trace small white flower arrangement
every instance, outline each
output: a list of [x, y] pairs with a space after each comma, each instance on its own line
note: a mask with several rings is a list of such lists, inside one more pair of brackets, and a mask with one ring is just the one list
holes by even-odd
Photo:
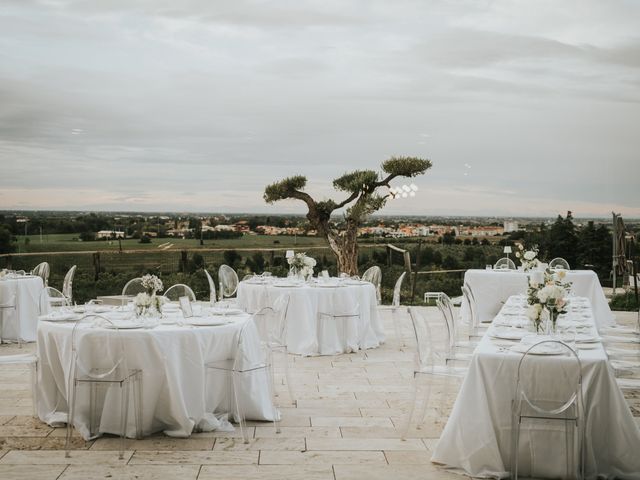
[[305, 278], [313, 274], [313, 269], [317, 264], [316, 260], [308, 256], [304, 253], [298, 253], [293, 256], [287, 258], [288, 264], [290, 265], [290, 269], [293, 274], [301, 275], [305, 277]]
[[547, 315], [550, 322], [550, 328], [555, 329], [558, 316], [562, 313], [566, 313], [564, 309], [567, 303], [566, 298], [570, 292], [572, 283], [564, 281], [566, 274], [564, 271], [554, 272], [548, 269], [543, 272], [534, 272], [530, 275], [527, 299], [528, 307], [526, 311], [526, 315], [535, 325], [536, 331], [540, 331], [543, 318], [543, 314]]
[[152, 295], [162, 291], [164, 287], [162, 282], [156, 275], [147, 274], [141, 277], [141, 282], [143, 287], [149, 295]]
[[134, 304], [136, 316], [144, 316], [156, 314], [161, 315], [161, 310], [164, 298], [156, 295], [156, 293], [161, 292], [164, 288], [161, 280], [157, 276], [148, 274], [141, 277], [141, 284], [146, 291], [137, 294], [134, 300]]
[[0, 269], [0, 279], [4, 278], [7, 274], [8, 273], [6, 269], [2, 269], [1, 271]]
[[541, 263], [537, 257], [539, 252], [539, 249], [537, 245], [535, 245], [529, 250], [525, 250], [523, 243], [517, 244], [518, 249], [515, 254], [516, 258], [520, 259], [520, 261], [524, 271], [528, 271], [533, 270], [539, 267]]

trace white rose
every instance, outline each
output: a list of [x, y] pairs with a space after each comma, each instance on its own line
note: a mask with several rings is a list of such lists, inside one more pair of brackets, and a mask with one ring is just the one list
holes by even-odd
[[536, 253], [532, 251], [528, 251], [524, 253], [524, 256], [525, 260], [529, 260], [530, 261], [536, 258]]
[[527, 317], [528, 318], [532, 321], [535, 321], [539, 317], [541, 310], [541, 305], [539, 304], [528, 306], [525, 313]]

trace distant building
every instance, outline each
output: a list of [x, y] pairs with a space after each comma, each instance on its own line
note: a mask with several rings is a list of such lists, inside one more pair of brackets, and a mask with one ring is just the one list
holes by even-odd
[[515, 232], [519, 230], [519, 225], [517, 221], [507, 220], [505, 220], [503, 226], [504, 224], [504, 233], [508, 233]]
[[96, 233], [96, 239], [117, 239], [119, 238], [124, 239], [125, 237], [125, 232], [123, 231], [107, 230], [101, 230]]

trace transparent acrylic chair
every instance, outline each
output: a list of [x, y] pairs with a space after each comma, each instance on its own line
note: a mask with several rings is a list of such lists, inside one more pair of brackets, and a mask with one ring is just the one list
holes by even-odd
[[[360, 305], [358, 301], [347, 294], [346, 289], [335, 288], [330, 290], [332, 290], [330, 302], [321, 305], [322, 310], [318, 311], [317, 326], [317, 332], [318, 350], [321, 355], [328, 355], [352, 352], [357, 346], [349, 346], [349, 334], [353, 327], [353, 322], [357, 322], [360, 317]], [[335, 327], [340, 346], [336, 348], [326, 348], [323, 346], [328, 328]]]
[[366, 281], [371, 283], [375, 286], [376, 290], [376, 295], [378, 306], [381, 302], [381, 290], [382, 272], [379, 266], [372, 266], [363, 273], [362, 277], [362, 281]]
[[215, 373], [227, 375], [229, 392], [227, 396], [228, 400], [227, 413], [234, 416], [240, 427], [241, 434], [246, 445], [250, 442], [246, 428], [245, 415], [242, 404], [244, 397], [240, 391], [239, 377], [244, 378], [249, 375], [264, 374], [272, 406], [273, 421], [276, 433], [280, 433], [279, 420], [279, 414], [275, 406], [274, 393], [270, 376], [269, 353], [262, 343], [258, 358], [251, 358], [247, 353], [248, 347], [244, 347], [249, 341], [249, 330], [255, 327], [254, 317], [261, 314], [260, 310], [242, 326], [238, 334], [236, 345], [232, 352], [233, 358], [206, 363], [205, 366], [208, 374]]
[[146, 290], [142, 283], [142, 277], [137, 277], [128, 281], [123, 288], [121, 295], [124, 296], [135, 296], [140, 293], [144, 293]]
[[380, 306], [378, 310], [390, 311], [397, 340], [401, 346], [401, 350], [406, 344], [402, 334], [402, 330], [400, 320], [397, 315], [400, 311], [404, 312], [405, 311], [401, 306], [401, 291], [403, 282], [406, 276], [406, 272], [403, 272], [398, 278], [394, 286], [392, 302], [390, 306]]
[[429, 321], [419, 311], [416, 307], [409, 307], [408, 312], [412, 322], [414, 337], [417, 345], [416, 358], [416, 365], [414, 371], [414, 385], [413, 400], [406, 418], [401, 438], [406, 439], [411, 425], [419, 398], [419, 380], [424, 380], [426, 384], [426, 391], [422, 400], [422, 408], [419, 417], [418, 428], [424, 423], [431, 392], [431, 385], [433, 381], [441, 380], [447, 383], [452, 379], [457, 382], [464, 378], [468, 368], [447, 365], [448, 346], [446, 341], [435, 341]]
[[[253, 316], [261, 340], [268, 350], [272, 381], [275, 381], [274, 369], [275, 365], [273, 352], [277, 352], [282, 353], [285, 377], [290, 397], [292, 403], [297, 404], [290, 376], [288, 365], [287, 326], [287, 316], [290, 297], [288, 294], [279, 295], [274, 302], [269, 302], [269, 297], [268, 290], [265, 289], [269, 306], [262, 309]], [[273, 388], [275, 394], [275, 382]]]
[[482, 336], [488, 327], [481, 326], [480, 324], [476, 300], [470, 285], [465, 283], [461, 288], [463, 296], [463, 301], [467, 306], [471, 318], [470, 323], [470, 332], [469, 336], [470, 338]]
[[[92, 439], [99, 434], [100, 424], [98, 420], [98, 411], [103, 408], [110, 389], [120, 388], [120, 403], [119, 407], [121, 439], [119, 458], [123, 458], [127, 426], [129, 415], [129, 401], [130, 389], [133, 388], [133, 397], [136, 438], [142, 438], [142, 371], [138, 369], [130, 369], [128, 365], [124, 339], [115, 324], [107, 318], [99, 315], [86, 315], [74, 325], [71, 344], [72, 352], [67, 397], [69, 412], [68, 416], [65, 449], [67, 459], [70, 455], [71, 430], [75, 423], [77, 413], [89, 418], [89, 434]], [[83, 386], [89, 387], [89, 405], [87, 411], [81, 411], [77, 403], [78, 389]]]
[[17, 339], [22, 348], [22, 343], [19, 329], [18, 320], [16, 313], [16, 301], [17, 295], [15, 291], [0, 303], [0, 343], [4, 343], [5, 322], [9, 321], [9, 315], [13, 313], [13, 318], [11, 318], [16, 325]]
[[63, 285], [62, 293], [68, 300], [69, 305], [73, 305], [73, 291], [72, 287], [75, 274], [77, 267], [76, 265], [73, 265], [66, 274], [64, 278]]
[[212, 277], [206, 269], [204, 271], [208, 282], [209, 288], [209, 301], [212, 306], [215, 304], [217, 299], [216, 294], [216, 290], [215, 283]]
[[549, 268], [552, 269], [566, 270], [570, 270], [570, 266], [568, 262], [564, 259], [560, 257], [556, 257], [549, 262]]
[[31, 272], [32, 275], [40, 276], [42, 279], [45, 287], [49, 286], [48, 285], [48, 281], [50, 273], [50, 265], [46, 262], [42, 262], [36, 266]]
[[52, 307], [63, 307], [71, 305], [70, 301], [62, 292], [58, 290], [53, 287], [46, 287], [41, 294], [41, 306], [43, 302], [48, 303]]
[[218, 271], [219, 285], [219, 297], [220, 301], [227, 299], [232, 300], [230, 299], [236, 292], [238, 287], [239, 279], [237, 273], [232, 268], [224, 264], [220, 266]]
[[510, 258], [504, 257], [502, 258], [501, 258], [495, 263], [493, 268], [496, 270], [516, 270], [516, 266], [514, 262]]
[[196, 298], [195, 294], [192, 289], [188, 286], [184, 284], [175, 284], [167, 289], [164, 294], [163, 297], [169, 301], [178, 302], [180, 297], [188, 297], [191, 302], [195, 302]]
[[442, 292], [440, 296], [436, 301], [436, 305], [441, 313], [442, 319], [446, 326], [446, 339], [448, 346], [448, 351], [446, 357], [446, 361], [454, 360], [469, 361], [471, 358], [471, 354], [458, 351], [461, 349], [472, 349], [477, 346], [477, 342], [463, 341], [458, 340], [458, 325], [453, 311], [453, 307], [449, 296]]
[[[562, 478], [584, 478], [584, 403], [582, 391], [582, 374], [581, 363], [577, 354], [569, 345], [557, 340], [546, 340], [531, 346], [523, 355], [519, 362], [514, 397], [512, 401], [511, 444], [510, 466], [512, 479], [517, 480], [519, 475], [520, 439], [520, 432], [523, 421], [531, 422], [536, 421], [565, 423], [565, 445], [566, 471]], [[547, 349], [554, 349], [556, 354], [552, 355], [541, 355]], [[526, 477], [535, 477], [532, 466]], [[532, 452], [531, 444], [527, 451]], [[578, 456], [577, 462], [575, 456], [576, 451]]]

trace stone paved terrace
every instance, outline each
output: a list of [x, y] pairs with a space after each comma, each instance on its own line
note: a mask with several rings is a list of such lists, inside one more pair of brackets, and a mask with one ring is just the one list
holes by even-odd
[[[118, 460], [118, 437], [109, 437], [87, 442], [76, 436], [71, 459], [63, 455], [65, 428], [54, 429], [31, 417], [31, 396], [29, 391], [27, 369], [20, 367], [2, 366], [0, 374], [0, 478], [40, 480], [102, 478], [151, 479], [262, 479], [346, 480], [355, 479], [461, 479], [458, 475], [443, 470], [429, 463], [430, 450], [438, 439], [456, 394], [456, 385], [434, 389], [424, 427], [412, 429], [409, 440], [401, 441], [399, 431], [412, 396], [413, 346], [401, 350], [394, 337], [390, 318], [385, 318], [385, 326], [390, 340], [379, 349], [331, 357], [289, 357], [299, 404], [291, 406], [284, 385], [278, 387], [278, 400], [283, 414], [282, 434], [276, 435], [271, 424], [250, 422], [251, 443], [245, 446], [237, 433], [198, 433], [187, 439], [170, 438], [160, 434], [141, 440], [128, 440], [124, 460]], [[628, 395], [629, 405], [636, 419], [640, 421], [640, 391]], [[617, 313], [619, 323], [632, 324], [636, 318], [634, 313]], [[18, 347], [11, 345], [1, 345], [0, 354], [18, 353]], [[411, 345], [409, 317], [403, 320], [407, 344]], [[35, 344], [23, 347], [22, 352], [34, 352]], [[435, 308], [428, 308], [428, 316], [436, 316]]]

